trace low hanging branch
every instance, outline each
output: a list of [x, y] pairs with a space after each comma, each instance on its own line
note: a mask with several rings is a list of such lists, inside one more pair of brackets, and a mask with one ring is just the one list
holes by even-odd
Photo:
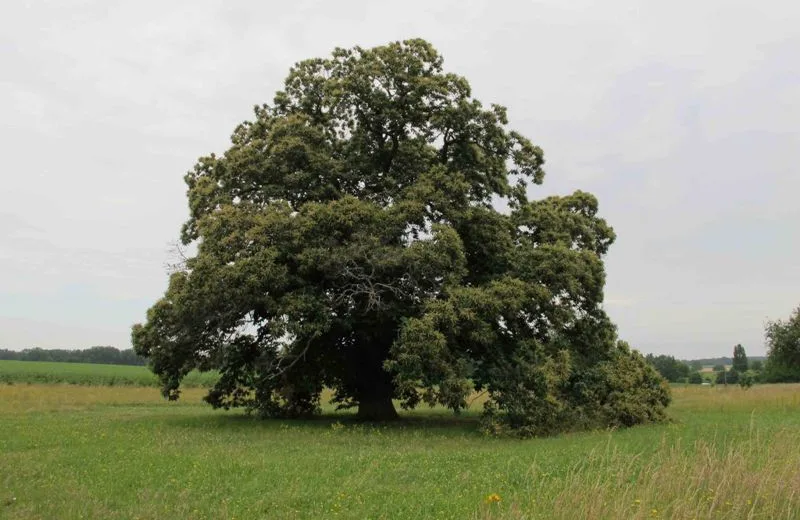
[[266, 379], [269, 380], [275, 379], [286, 373], [302, 359], [305, 359], [308, 351], [314, 339], [318, 337], [318, 333], [313, 334], [307, 339], [303, 348], [300, 352], [292, 356], [292, 360], [287, 366], [282, 366], [283, 361], [290, 356], [277, 356], [277, 365], [273, 367], [271, 363], [266, 372]]
[[[372, 48], [336, 49], [331, 56], [299, 62], [290, 72], [284, 90], [275, 93], [273, 105], [258, 105], [253, 120], [238, 126], [226, 153], [202, 157], [186, 177], [190, 214], [181, 235], [184, 246], [175, 247], [168, 290], [148, 311], [146, 323], [133, 326], [132, 342], [137, 354], [147, 357], [169, 393], [177, 391], [181, 378], [193, 368], [220, 370], [220, 381], [210, 394], [213, 406], [253, 406], [268, 417], [316, 413], [324, 385], [342, 401], [359, 406], [359, 418], [394, 418], [393, 399], [412, 407], [420, 404], [420, 380], [436, 391], [429, 400], [459, 411], [471, 386], [490, 389], [484, 413], [487, 422], [532, 436], [577, 427], [625, 426], [664, 419], [670, 389], [639, 354], [617, 340], [615, 327], [602, 308], [604, 277], [603, 257], [616, 235], [597, 213], [597, 200], [587, 192], [532, 201], [521, 183], [543, 183], [543, 151], [509, 127], [505, 108], [474, 100], [467, 79], [445, 72], [441, 55], [424, 40], [409, 40]], [[508, 200], [508, 211], [497, 211], [494, 200]], [[244, 325], [239, 318], [254, 309], [259, 311]], [[224, 338], [233, 329], [240, 338]], [[497, 313], [507, 317], [499, 327]]]

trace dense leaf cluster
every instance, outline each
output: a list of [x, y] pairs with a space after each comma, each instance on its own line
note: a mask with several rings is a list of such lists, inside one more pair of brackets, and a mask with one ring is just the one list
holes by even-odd
[[747, 371], [749, 367], [748, 357], [744, 348], [741, 344], [737, 344], [734, 348], [733, 353], [732, 365], [732, 369], [740, 373], [743, 373]]
[[766, 338], [768, 350], [768, 354], [764, 369], [763, 379], [768, 382], [800, 382], [800, 307], [798, 307], [787, 320], [779, 320], [768, 323], [766, 327]]
[[268, 415], [298, 415], [318, 411], [322, 388], [333, 388], [335, 402], [344, 407], [357, 406], [363, 418], [388, 418], [394, 416], [393, 398], [408, 408], [424, 403], [462, 410], [473, 391], [487, 391], [486, 424], [536, 434], [578, 426], [628, 425], [661, 419], [669, 398], [668, 388], [643, 357], [617, 340], [615, 328], [602, 309], [605, 276], [602, 258], [615, 238], [612, 229], [598, 215], [597, 199], [586, 192], [529, 201], [528, 188], [543, 181], [543, 150], [507, 127], [506, 108], [475, 101], [465, 78], [443, 72], [441, 56], [424, 40], [412, 40], [371, 49], [337, 49], [330, 58], [304, 61], [295, 66], [272, 104], [255, 107], [255, 118], [234, 130], [231, 147], [221, 156], [202, 157], [187, 177], [190, 216], [182, 231], [182, 242], [197, 244], [197, 253], [172, 275], [166, 295], [149, 310], [146, 323], [133, 327], [133, 342], [138, 353], [148, 356], [169, 397], [177, 397], [179, 380], [192, 369], [219, 369], [223, 376], [207, 398], [216, 407], [246, 406]]
[[659, 355], [647, 354], [646, 359], [668, 382], [684, 382], [689, 377], [691, 369], [690, 366], [672, 356], [666, 355]]

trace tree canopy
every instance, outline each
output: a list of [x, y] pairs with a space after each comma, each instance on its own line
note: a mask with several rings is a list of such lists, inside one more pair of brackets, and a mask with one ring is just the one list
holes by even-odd
[[800, 306], [791, 315], [788, 320], [780, 320], [769, 322], [766, 326], [765, 334], [768, 348], [764, 379], [769, 382], [800, 382]]
[[690, 374], [691, 368], [685, 363], [672, 356], [647, 354], [646, 359], [668, 382], [683, 382]]
[[694, 371], [695, 372], [691, 372], [688, 379], [688, 383], [693, 384], [702, 384], [703, 382], [703, 378], [700, 372]]
[[748, 359], [744, 348], [741, 344], [737, 344], [734, 348], [733, 352], [732, 365], [732, 369], [740, 373], [743, 373], [747, 371], [749, 367]]
[[740, 373], [736, 369], [732, 368], [729, 370], [721, 370], [716, 373], [716, 384], [734, 384], [738, 383]]
[[182, 243], [197, 245], [197, 253], [172, 275], [165, 295], [148, 310], [146, 323], [133, 326], [132, 339], [136, 352], [148, 357], [167, 397], [178, 398], [180, 379], [192, 369], [219, 369], [222, 377], [206, 398], [216, 407], [243, 406], [267, 416], [295, 416], [319, 411], [322, 388], [330, 388], [339, 407], [357, 407], [359, 418], [384, 419], [395, 417], [394, 399], [407, 409], [422, 403], [463, 410], [472, 391], [486, 391], [485, 424], [535, 435], [572, 427], [626, 425], [661, 420], [670, 397], [664, 381], [641, 356], [616, 338], [616, 329], [603, 310], [604, 257], [616, 235], [599, 215], [597, 198], [586, 192], [530, 200], [527, 191], [544, 180], [543, 151], [520, 133], [508, 129], [506, 108], [474, 100], [467, 79], [443, 71], [443, 58], [424, 40], [410, 40], [373, 48], [336, 49], [330, 57], [296, 63], [271, 104], [256, 105], [253, 119], [237, 127], [225, 154], [202, 157], [186, 176], [190, 215], [181, 232]]

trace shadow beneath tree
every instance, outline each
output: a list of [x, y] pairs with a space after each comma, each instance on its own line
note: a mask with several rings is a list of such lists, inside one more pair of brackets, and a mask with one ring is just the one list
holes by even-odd
[[345, 412], [326, 412], [322, 414], [303, 418], [291, 419], [264, 418], [238, 411], [217, 411], [211, 414], [165, 417], [164, 421], [172, 425], [185, 428], [209, 430], [221, 429], [241, 431], [270, 431], [299, 430], [316, 433], [344, 431], [348, 432], [377, 433], [383, 432], [434, 435], [457, 435], [484, 436], [479, 430], [479, 417], [477, 413], [464, 413], [457, 415], [439, 411], [426, 411], [400, 412], [400, 417], [396, 420], [381, 422], [365, 421], [357, 419], [355, 413]]

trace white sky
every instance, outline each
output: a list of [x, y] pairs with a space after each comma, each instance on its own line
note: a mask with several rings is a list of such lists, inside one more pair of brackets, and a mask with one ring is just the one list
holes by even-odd
[[521, 2], [408, 1], [385, 2], [17, 1], [0, 4], [0, 138], [4, 156], [0, 188], [0, 348], [129, 346], [129, 328], [165, 290], [169, 245], [187, 214], [182, 176], [200, 155], [224, 151], [234, 125], [250, 117], [252, 105], [271, 100], [294, 61], [328, 54], [335, 46], [370, 46], [411, 37], [426, 37], [444, 54], [446, 69], [468, 77], [479, 100], [507, 105], [512, 125], [545, 149], [548, 176], [533, 196], [584, 190], [595, 193], [619, 237], [607, 259], [606, 308], [618, 324], [621, 336], [643, 351], [687, 357], [730, 355], [734, 344], [742, 342], [750, 355], [763, 354], [764, 320], [788, 316], [800, 300], [800, 3], [789, 1], [731, 1], [673, 2], [548, 0]]

